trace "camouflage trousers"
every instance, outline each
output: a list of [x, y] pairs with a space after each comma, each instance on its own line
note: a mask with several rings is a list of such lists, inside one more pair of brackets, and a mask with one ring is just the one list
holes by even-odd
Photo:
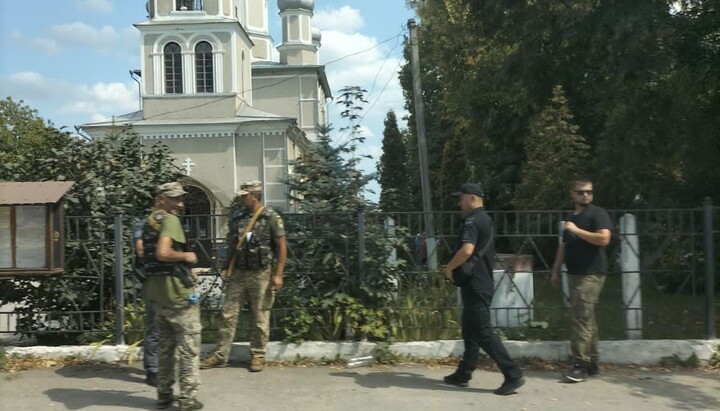
[[570, 297], [572, 324], [571, 349], [574, 361], [582, 363], [596, 363], [598, 359], [598, 329], [596, 315], [596, 307], [607, 275], [597, 274], [589, 274], [587, 275], [569, 275]]
[[156, 307], [155, 325], [157, 330], [159, 343], [158, 352], [158, 392], [160, 397], [167, 396], [172, 396], [176, 373], [176, 361], [180, 392], [180, 400], [194, 399], [200, 385], [199, 372], [199, 363], [201, 344], [201, 332], [200, 311], [198, 305], [191, 305], [185, 308], [178, 308]]
[[270, 321], [270, 311], [274, 302], [275, 293], [272, 289], [271, 276], [271, 267], [252, 271], [235, 269], [228, 280], [219, 330], [218, 342], [215, 354], [218, 357], [227, 361], [235, 335], [240, 311], [244, 304], [248, 303], [251, 310], [253, 326], [250, 345], [253, 358], [264, 358], [269, 335]]

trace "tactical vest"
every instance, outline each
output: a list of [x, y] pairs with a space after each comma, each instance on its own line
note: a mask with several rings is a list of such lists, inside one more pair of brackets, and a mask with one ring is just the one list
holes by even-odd
[[[271, 218], [275, 217], [275, 212], [271, 209], [265, 208], [256, 221], [251, 231], [252, 235], [249, 241], [245, 241], [242, 251], [237, 254], [236, 261], [236, 267], [241, 269], [256, 270], [265, 268], [271, 265], [273, 257], [274, 242], [270, 227]], [[242, 235], [247, 225], [250, 221], [252, 217], [252, 213], [242, 213], [233, 223], [232, 235], [236, 238]], [[238, 243], [236, 242], [231, 246], [235, 247]]]
[[[145, 271], [146, 275], [170, 275], [173, 271], [174, 267], [176, 263], [172, 262], [167, 262], [158, 260], [156, 255], [157, 247], [160, 236], [160, 232], [159, 227], [153, 227], [151, 223], [149, 222], [144, 225], [142, 237], [144, 257], [143, 256]], [[173, 250], [179, 250], [178, 244], [173, 239]]]

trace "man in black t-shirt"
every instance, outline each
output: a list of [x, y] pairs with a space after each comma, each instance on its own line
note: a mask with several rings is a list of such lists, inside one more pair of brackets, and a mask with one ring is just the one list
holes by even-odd
[[446, 278], [453, 281], [460, 289], [463, 303], [462, 322], [462, 334], [465, 347], [462, 360], [453, 374], [444, 377], [444, 382], [466, 388], [478, 361], [480, 348], [495, 361], [504, 376], [504, 383], [493, 392], [498, 395], [507, 395], [512, 394], [525, 383], [522, 372], [512, 360], [499, 338], [493, 331], [491, 324], [490, 308], [492, 301], [494, 286], [492, 267], [495, 253], [493, 243], [493, 228], [491, 219], [483, 208], [483, 190], [478, 184], [466, 183], [461, 186], [459, 192], [451, 193], [455, 197], [459, 197], [459, 206], [465, 214], [459, 237], [459, 246], [450, 262], [444, 268], [444, 274]]
[[551, 273], [552, 286], [558, 287], [561, 268], [565, 262], [569, 274], [572, 327], [571, 348], [574, 364], [572, 369], [562, 375], [567, 382], [580, 382], [585, 380], [588, 375], [595, 375], [599, 372], [597, 364], [598, 360], [598, 329], [595, 312], [608, 270], [605, 248], [610, 242], [612, 226], [610, 218], [606, 210], [593, 204], [593, 185], [590, 179], [578, 179], [572, 180], [570, 194], [575, 209], [565, 222], [562, 235], [563, 239], [557, 250], [554, 264]]

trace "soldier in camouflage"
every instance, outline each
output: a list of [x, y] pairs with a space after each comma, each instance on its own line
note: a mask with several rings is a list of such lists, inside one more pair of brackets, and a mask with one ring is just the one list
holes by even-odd
[[[144, 265], [147, 278], [146, 285], [147, 296], [155, 308], [155, 323], [159, 339], [158, 360], [158, 408], [167, 408], [177, 399], [181, 411], [202, 409], [204, 405], [195, 398], [200, 384], [199, 375], [199, 358], [201, 343], [201, 332], [200, 313], [192, 275], [188, 266], [197, 262], [196, 253], [186, 251], [186, 239], [178, 213], [183, 206], [182, 197], [186, 193], [178, 182], [162, 184], [157, 189], [156, 207], [148, 217], [142, 236]], [[177, 373], [180, 389], [180, 396], [176, 399], [173, 394], [176, 372], [176, 351], [177, 353]]]
[[[283, 286], [283, 275], [287, 252], [285, 233], [282, 219], [275, 211], [262, 205], [262, 186], [260, 181], [249, 181], [242, 184], [238, 194], [245, 210], [230, 218], [227, 243], [230, 250], [223, 273], [227, 285], [216, 351], [201, 363], [201, 369], [227, 366], [232, 343], [234, 339], [240, 310], [245, 303], [249, 304], [253, 318], [253, 327], [250, 347], [252, 354], [249, 370], [253, 372], [263, 371], [264, 367], [264, 359], [269, 335], [270, 311], [274, 301], [275, 292]], [[272, 264], [274, 256], [277, 261], [273, 272]]]

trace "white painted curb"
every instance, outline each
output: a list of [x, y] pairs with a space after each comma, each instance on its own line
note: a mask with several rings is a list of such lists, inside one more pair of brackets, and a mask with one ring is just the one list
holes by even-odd
[[[658, 365], [664, 358], [676, 357], [680, 360], [686, 360], [695, 354], [700, 364], [707, 363], [717, 352], [720, 345], [720, 340], [635, 340], [603, 341], [599, 343], [600, 363], [648, 365]], [[300, 359], [316, 360], [327, 359], [346, 359], [372, 355], [377, 345], [369, 342], [307, 342], [300, 344], [289, 344], [278, 342], [270, 342], [267, 347], [266, 361], [294, 361]], [[110, 363], [121, 361], [136, 361], [142, 359], [142, 347], [122, 346], [71, 346], [49, 347], [44, 346], [24, 347], [4, 347], [6, 355], [13, 356], [54, 359], [79, 358], [101, 362]], [[465, 349], [461, 340], [442, 340], [440, 341], [394, 343], [386, 347], [389, 352], [412, 359], [441, 359], [449, 357], [459, 357]], [[530, 342], [522, 341], [503, 341], [512, 358], [535, 358], [548, 361], [566, 360], [570, 358], [569, 341]], [[249, 343], [234, 343], [230, 356], [232, 361], [247, 361], [250, 357]], [[204, 344], [203, 353], [208, 354], [214, 349], [214, 345]]]

